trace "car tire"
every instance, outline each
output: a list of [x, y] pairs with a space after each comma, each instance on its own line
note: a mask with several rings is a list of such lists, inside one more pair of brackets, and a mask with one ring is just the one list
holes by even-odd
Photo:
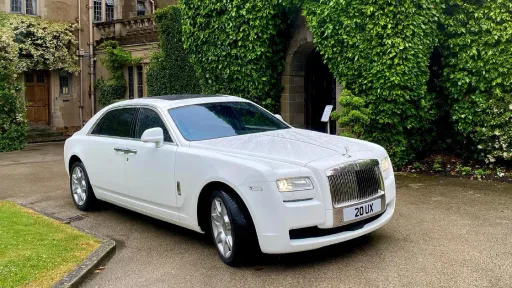
[[70, 189], [72, 198], [75, 205], [79, 210], [84, 211], [88, 211], [94, 209], [96, 206], [98, 201], [95, 196], [91, 185], [89, 179], [87, 172], [83, 163], [81, 162], [75, 162], [72, 166], [70, 170]]
[[[210, 211], [209, 216], [210, 230], [218, 255], [224, 263], [230, 266], [238, 266], [248, 262], [257, 251], [257, 240], [253, 225], [249, 215], [245, 208], [228, 194], [220, 189], [212, 193], [209, 207]], [[218, 215], [215, 218], [214, 214]], [[218, 210], [220, 205], [220, 212]], [[225, 250], [227, 247], [228, 251]]]

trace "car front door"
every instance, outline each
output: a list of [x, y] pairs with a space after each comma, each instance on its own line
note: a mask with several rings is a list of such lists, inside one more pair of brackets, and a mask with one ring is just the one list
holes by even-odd
[[126, 185], [125, 165], [127, 157], [125, 149], [130, 141], [132, 136], [137, 108], [133, 107], [127, 107], [123, 108], [116, 108], [106, 112], [94, 127], [87, 138], [87, 147], [86, 156], [84, 160], [93, 189], [99, 198], [106, 198], [118, 202], [120, 201], [119, 197], [125, 197], [127, 192]]
[[[134, 126], [134, 140], [130, 141], [128, 148], [134, 152], [128, 155], [126, 165], [126, 174], [128, 194], [136, 203], [139, 208], [168, 219], [178, 220], [178, 215], [174, 165], [177, 145], [174, 143], [168, 128], [157, 109], [146, 107], [140, 107]], [[146, 129], [161, 127], [164, 132], [164, 145], [158, 148], [154, 143], [145, 143], [139, 140]]]

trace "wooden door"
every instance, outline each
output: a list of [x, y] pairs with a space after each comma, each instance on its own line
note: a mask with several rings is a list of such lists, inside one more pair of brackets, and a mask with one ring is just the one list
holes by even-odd
[[25, 97], [27, 112], [27, 120], [30, 122], [39, 123], [49, 125], [49, 88], [49, 75], [48, 71], [33, 71], [25, 73]]

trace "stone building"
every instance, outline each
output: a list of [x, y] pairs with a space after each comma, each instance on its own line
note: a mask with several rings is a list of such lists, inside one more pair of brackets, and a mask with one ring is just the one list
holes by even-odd
[[[92, 117], [98, 109], [96, 93], [91, 87], [91, 80], [109, 77], [109, 73], [98, 60], [102, 55], [102, 51], [97, 49], [99, 44], [106, 40], [116, 40], [135, 57], [142, 57], [143, 61], [138, 65], [125, 67], [124, 74], [128, 86], [125, 99], [147, 97], [147, 90], [145, 76], [145, 67], [148, 62], [149, 55], [155, 48], [157, 37], [153, 14], [155, 9], [177, 4], [178, 0], [0, 0], [0, 11], [33, 15], [46, 20], [61, 21], [79, 24], [80, 30], [76, 32], [81, 71], [78, 75], [63, 73], [56, 71], [28, 71], [19, 79], [25, 87], [24, 96], [27, 101], [27, 116], [29, 121], [57, 128], [78, 127]], [[306, 28], [304, 17], [299, 17], [294, 34], [286, 55], [286, 66], [281, 78], [284, 88], [281, 99], [281, 113], [285, 121], [296, 127], [326, 132], [326, 124], [320, 121], [325, 106], [337, 103], [340, 92], [340, 88], [317, 52], [314, 48], [312, 33]], [[335, 124], [331, 123], [331, 133], [335, 132]]]
[[[101, 55], [101, 51], [97, 51], [97, 45], [106, 39], [114, 39], [118, 41], [135, 56], [147, 57], [157, 40], [152, 14], [156, 8], [176, 4], [178, 0], [0, 0], [0, 11], [28, 15], [51, 21], [74, 23], [80, 27], [75, 33], [78, 42], [77, 51], [79, 58], [78, 64], [81, 68], [79, 73], [73, 74], [44, 70], [24, 72], [19, 78], [20, 83], [24, 86], [23, 96], [27, 104], [27, 119], [32, 124], [42, 125], [60, 129], [74, 128], [79, 127], [94, 115], [98, 110], [96, 95], [91, 81], [103, 77], [108, 77], [107, 73], [98, 60]], [[135, 67], [125, 67], [125, 77], [131, 86], [127, 91], [127, 98], [140, 97], [145, 96], [144, 65], [145, 59], [142, 64]]]
[[[88, 65], [84, 59], [82, 72], [78, 75], [51, 71], [27, 71], [20, 76], [19, 80], [25, 88], [23, 93], [27, 104], [27, 117], [30, 123], [36, 123], [60, 128], [80, 126], [80, 111], [82, 106], [84, 119], [91, 118], [91, 105], [89, 93]], [[66, 22], [80, 24], [81, 30], [75, 32], [81, 51], [88, 51], [87, 45], [89, 32], [87, 6], [88, 0], [0, 0], [0, 10], [9, 13], [25, 14], [41, 18], [45, 20]], [[81, 105], [81, 95], [83, 100]]]

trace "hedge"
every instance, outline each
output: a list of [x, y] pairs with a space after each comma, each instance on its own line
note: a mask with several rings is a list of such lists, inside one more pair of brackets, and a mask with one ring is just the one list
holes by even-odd
[[148, 95], [152, 96], [174, 94], [192, 94], [201, 92], [200, 84], [197, 78], [193, 67], [189, 60], [184, 48], [182, 37], [181, 12], [181, 6], [169, 6], [163, 9], [158, 9], [155, 16], [156, 23], [158, 28], [159, 42], [159, 51], [152, 54], [150, 63], [146, 75], [148, 91]]
[[254, 101], [275, 112], [279, 111], [281, 90], [280, 75], [284, 67], [284, 58], [288, 35], [287, 30], [290, 17], [296, 6], [291, 5], [292, 1], [275, 0], [248, 1], [244, 0], [183, 0], [183, 39], [187, 52], [199, 78], [204, 93], [215, 93], [236, 95]]
[[[433, 149], [432, 144], [457, 151], [468, 157], [490, 161], [512, 159], [512, 9], [512, 2], [503, 0], [487, 1], [443, 0], [296, 0], [265, 0], [253, 1], [231, 0], [182, 0], [181, 5], [181, 28], [180, 32], [178, 8], [169, 8], [157, 15], [160, 31], [160, 52], [155, 55], [152, 67], [162, 67], [148, 74], [154, 81], [155, 92], [174, 91], [169, 85], [184, 85], [189, 78], [202, 87], [187, 85], [206, 93], [234, 94], [254, 101], [278, 113], [281, 94], [280, 76], [284, 65], [284, 54], [293, 31], [294, 18], [300, 11], [306, 16], [308, 28], [313, 32], [314, 45], [335, 77], [344, 87], [340, 100], [342, 110], [332, 114], [340, 126], [341, 134], [377, 142], [387, 149], [397, 167], [411, 161], [421, 153]], [[182, 69], [187, 76], [173, 83], [168, 79], [179, 79], [171, 70], [173, 65]], [[168, 58], [173, 60], [175, 64], [165, 64]]]
[[512, 2], [500, 0], [492, 1], [472, 1], [450, 0], [447, 6], [443, 39], [443, 45], [445, 68], [443, 74], [443, 79], [450, 96], [451, 107], [451, 117], [454, 127], [460, 134], [466, 156], [471, 158], [484, 159], [491, 162], [498, 160], [512, 160]]
[[358, 105], [369, 118], [368, 125], [356, 129], [365, 131], [360, 137], [380, 144], [387, 149], [397, 166], [401, 166], [408, 161], [429, 142], [432, 134], [431, 122], [437, 115], [432, 111], [434, 95], [426, 93], [426, 83], [429, 77], [429, 59], [434, 47], [438, 42], [438, 32], [437, 28], [442, 10], [441, 1], [433, 0], [395, 1], [357, 0], [353, 1], [337, 0], [308, 1], [303, 12], [307, 18], [308, 27], [312, 30], [315, 44], [335, 78], [345, 82], [345, 88], [351, 91], [358, 98], [342, 98], [348, 105], [351, 100], [364, 99], [364, 106], [353, 104], [351, 109], [341, 110], [354, 115]]

